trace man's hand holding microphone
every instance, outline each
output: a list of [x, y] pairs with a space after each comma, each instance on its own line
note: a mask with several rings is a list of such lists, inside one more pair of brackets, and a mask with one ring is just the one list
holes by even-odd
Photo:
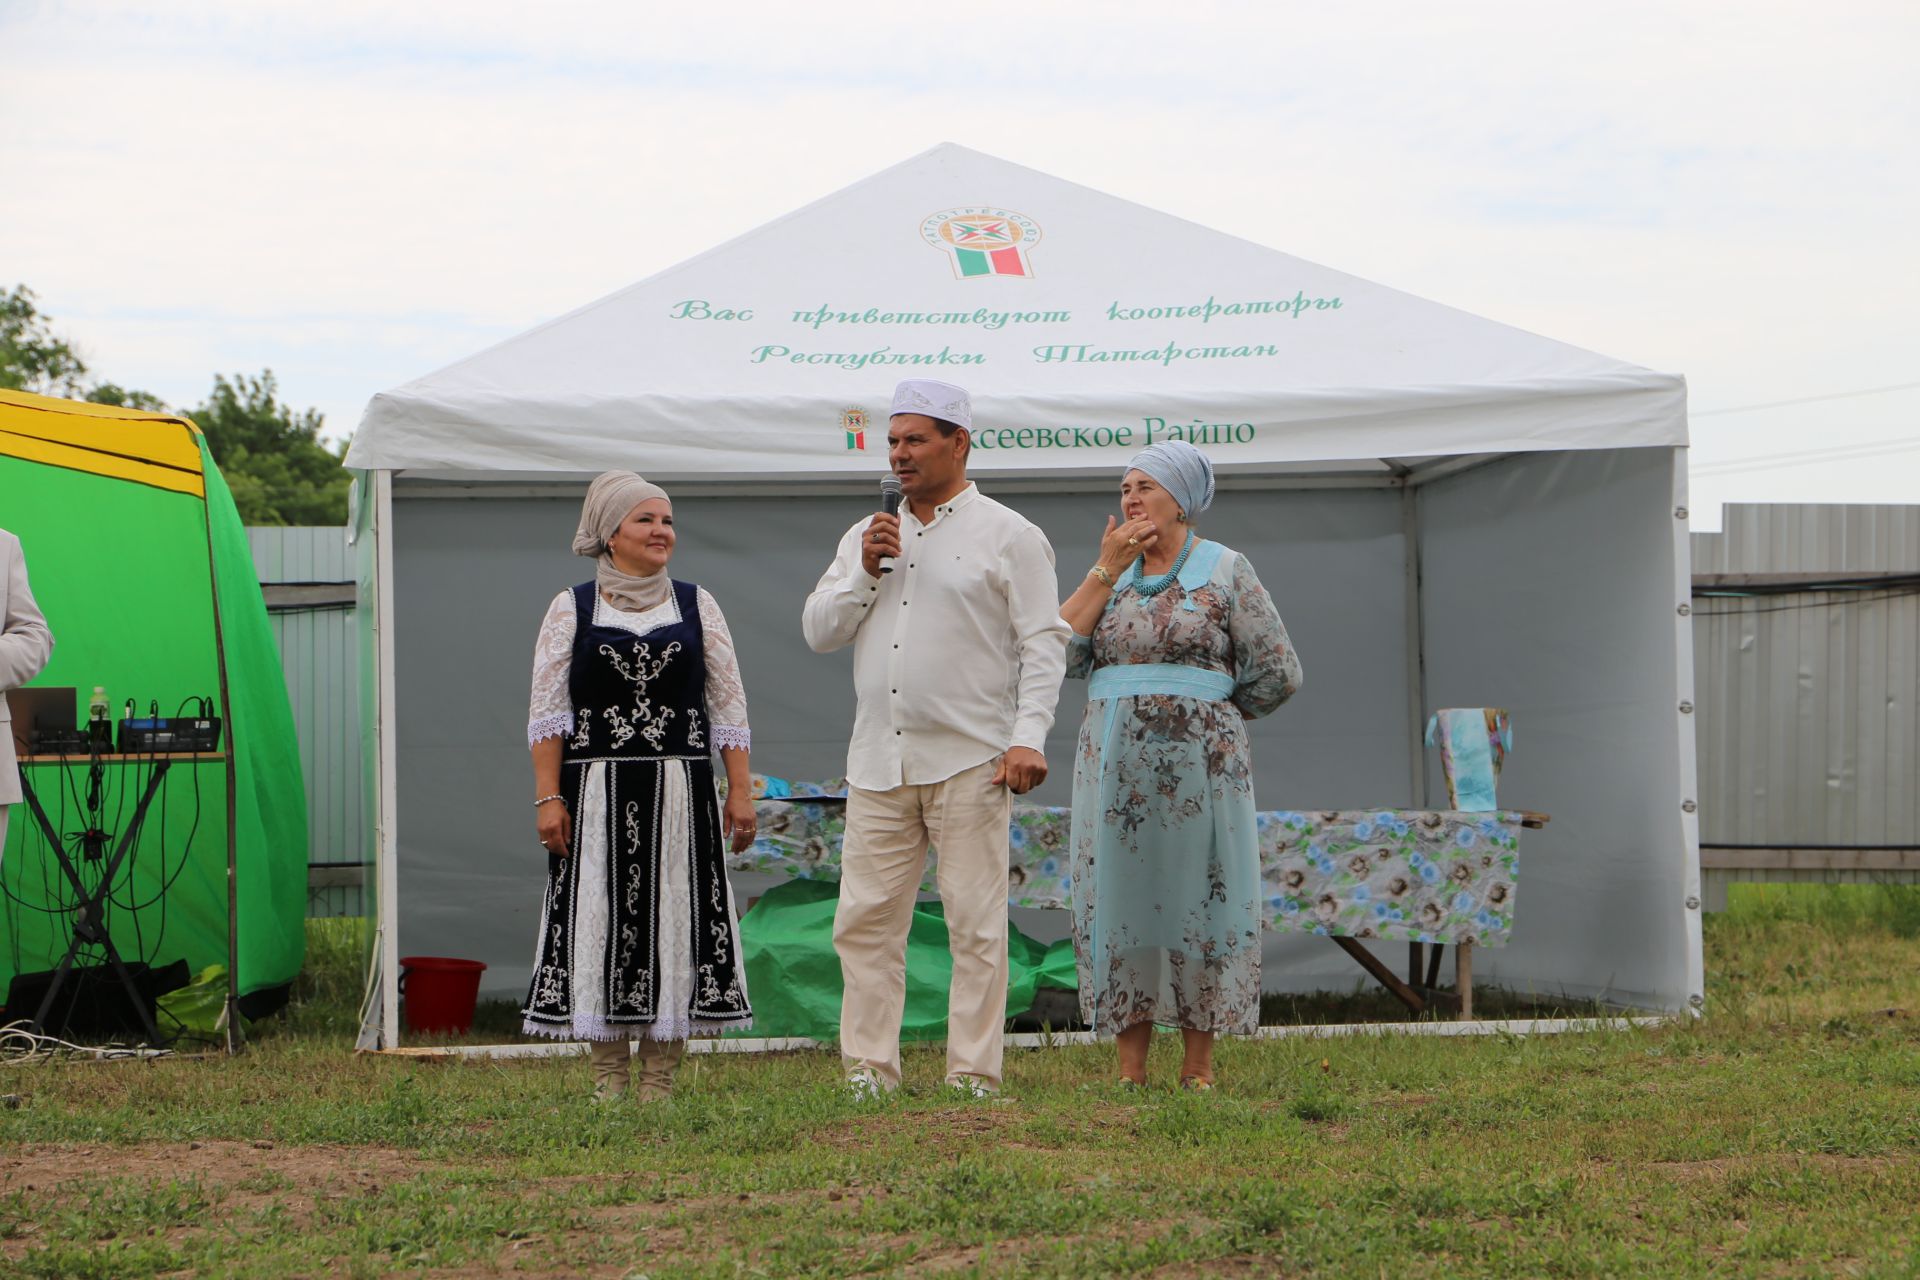
[[896, 476], [889, 474], [881, 480], [882, 510], [872, 518], [862, 539], [862, 565], [868, 576], [879, 577], [892, 571], [892, 565], [886, 562], [901, 555], [900, 526], [897, 513], [902, 497], [902, 485]]

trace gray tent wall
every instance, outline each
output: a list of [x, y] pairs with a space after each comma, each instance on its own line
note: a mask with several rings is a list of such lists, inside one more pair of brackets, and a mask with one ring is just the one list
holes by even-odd
[[[1513, 942], [1476, 960], [1476, 974], [1503, 985], [1669, 1011], [1697, 1006], [1702, 986], [1692, 794], [1691, 651], [1678, 605], [1688, 600], [1683, 450], [1662, 447], [1428, 460], [1384, 474], [1373, 459], [1346, 472], [1239, 474], [1226, 478], [1203, 532], [1247, 553], [1277, 601], [1307, 669], [1303, 693], [1253, 730], [1258, 803], [1265, 809], [1444, 804], [1437, 763], [1416, 746], [1427, 708], [1499, 704], [1512, 710], [1519, 740], [1500, 789], [1504, 802], [1551, 812], [1552, 826], [1524, 839]], [[521, 996], [530, 966], [545, 857], [533, 841], [524, 725], [533, 633], [551, 597], [589, 573], [567, 550], [586, 477], [519, 474], [368, 475], [363, 619], [382, 674], [375, 731], [380, 929], [368, 1043], [398, 1044], [396, 959], [413, 953], [485, 960], [487, 995]], [[799, 610], [841, 532], [875, 506], [869, 482], [676, 483], [677, 576], [709, 586], [728, 615], [748, 685], [756, 770], [797, 779], [840, 775], [852, 713], [849, 655], [815, 656], [799, 637]], [[983, 475], [981, 487], [1038, 522], [1052, 539], [1065, 588], [1089, 561], [1118, 479]], [[1270, 991], [1351, 987], [1358, 971], [1322, 938], [1269, 936], [1265, 976]], [[1048, 749], [1054, 772], [1035, 800], [1064, 805], [1085, 685], [1068, 681]]]
[[[1475, 957], [1475, 975], [1518, 989], [1589, 995], [1629, 1005], [1673, 1010], [1703, 1005], [1702, 969], [1684, 448], [1520, 454], [1421, 489], [1423, 641], [1428, 706], [1506, 705], [1513, 713], [1517, 743], [1500, 782], [1501, 800], [1551, 813], [1551, 827], [1523, 839], [1513, 945]], [[1445, 802], [1436, 767], [1429, 779], [1430, 794]]]

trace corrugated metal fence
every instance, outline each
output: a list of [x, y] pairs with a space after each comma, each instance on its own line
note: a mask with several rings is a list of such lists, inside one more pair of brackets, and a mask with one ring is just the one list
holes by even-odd
[[342, 527], [249, 527], [247, 534], [285, 674], [296, 726], [308, 798], [310, 848], [309, 915], [360, 915], [361, 868], [369, 853], [370, 810], [363, 781], [353, 572]]
[[1693, 534], [1694, 628], [1703, 879], [1708, 910], [1724, 906], [1727, 883], [1738, 880], [1845, 882], [1920, 879], [1920, 523], [1920, 506], [1729, 505], [1721, 534]]

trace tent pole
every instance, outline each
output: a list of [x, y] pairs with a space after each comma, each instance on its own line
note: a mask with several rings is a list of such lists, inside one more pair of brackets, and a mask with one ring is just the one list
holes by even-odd
[[[1424, 633], [1422, 609], [1418, 492], [1410, 476], [1402, 473], [1400, 498], [1404, 554], [1404, 593], [1406, 673], [1408, 700], [1409, 789], [1411, 808], [1427, 808], [1426, 765], [1422, 732], [1425, 715]], [[1408, 943], [1409, 984], [1421, 986], [1427, 962], [1424, 945], [1416, 941]], [[1439, 948], [1436, 943], [1432, 961], [1438, 964]]]
[[1694, 718], [1694, 644], [1692, 616], [1692, 569], [1689, 500], [1689, 449], [1683, 446], [1671, 450], [1671, 504], [1668, 515], [1672, 531], [1673, 559], [1672, 595], [1675, 625], [1675, 717], [1678, 736], [1680, 837], [1682, 859], [1682, 907], [1688, 976], [1687, 1009], [1696, 1016], [1704, 1012], [1703, 894], [1699, 839], [1697, 744]]
[[[203, 510], [207, 539], [210, 597], [214, 635], [219, 704], [225, 723], [226, 750], [224, 754], [226, 838], [226, 873], [228, 906], [227, 983], [224, 1020], [226, 1053], [235, 1054], [242, 1048], [239, 1032], [238, 988], [237, 814], [236, 722], [230, 696], [218, 583], [218, 567], [212, 529], [211, 504], [203, 492]], [[199, 441], [204, 456], [211, 456], [203, 441]]]
[[374, 471], [374, 647], [377, 685], [375, 702], [378, 793], [376, 831], [377, 926], [379, 957], [381, 1048], [400, 1046], [397, 917], [397, 731], [394, 723], [395, 683], [392, 471]]
[[1410, 808], [1428, 809], [1428, 789], [1423, 737], [1427, 696], [1425, 675], [1422, 576], [1420, 553], [1420, 520], [1418, 492], [1412, 484], [1402, 484], [1401, 505], [1404, 552], [1404, 603], [1406, 639]]

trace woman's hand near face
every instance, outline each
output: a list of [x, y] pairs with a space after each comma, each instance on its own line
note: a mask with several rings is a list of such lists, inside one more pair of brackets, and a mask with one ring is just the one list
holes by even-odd
[[1157, 543], [1159, 536], [1152, 522], [1144, 517], [1120, 523], [1109, 515], [1102, 538], [1098, 563], [1116, 576]]
[[1121, 574], [1159, 540], [1153, 523], [1143, 517], [1121, 522], [1109, 515], [1095, 564], [1099, 573], [1107, 575], [1104, 580], [1091, 571], [1062, 604], [1061, 617], [1077, 635], [1086, 636], [1091, 634], [1118, 585]]

